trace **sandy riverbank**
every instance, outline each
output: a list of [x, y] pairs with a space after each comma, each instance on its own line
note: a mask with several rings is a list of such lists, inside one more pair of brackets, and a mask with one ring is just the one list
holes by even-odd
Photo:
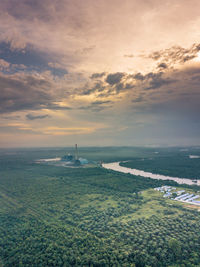
[[200, 185], [200, 181], [198, 179], [197, 183], [192, 181], [196, 179], [194, 178], [193, 180], [191, 179], [176, 177], [164, 176], [164, 175], [149, 173], [151, 172], [146, 172], [141, 170], [133, 169], [125, 167], [118, 165], [121, 163], [119, 162], [115, 162], [111, 163], [106, 163], [102, 164], [102, 167], [116, 171], [124, 173], [129, 173], [137, 176], [141, 176], [154, 179], [167, 180], [172, 180], [180, 184], [196, 185]]

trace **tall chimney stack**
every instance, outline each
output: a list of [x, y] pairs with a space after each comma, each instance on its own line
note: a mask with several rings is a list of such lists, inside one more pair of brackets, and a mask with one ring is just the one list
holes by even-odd
[[75, 144], [75, 160], [78, 160], [78, 153], [77, 144]]

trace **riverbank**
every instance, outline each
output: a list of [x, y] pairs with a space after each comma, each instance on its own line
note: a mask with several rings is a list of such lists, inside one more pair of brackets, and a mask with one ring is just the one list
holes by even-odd
[[104, 163], [103, 162], [102, 167], [106, 169], [110, 169], [116, 171], [124, 173], [129, 173], [133, 175], [140, 176], [148, 178], [164, 180], [172, 180], [178, 183], [179, 184], [198, 185], [200, 185], [200, 181], [195, 182], [192, 180], [187, 178], [173, 177], [157, 174], [149, 173], [151, 172], [146, 172], [141, 170], [133, 169], [125, 167], [118, 165], [121, 163], [119, 162], [114, 162], [112, 163]]

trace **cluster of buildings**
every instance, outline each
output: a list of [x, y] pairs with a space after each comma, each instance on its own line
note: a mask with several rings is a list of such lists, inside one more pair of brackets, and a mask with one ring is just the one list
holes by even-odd
[[89, 162], [88, 160], [84, 158], [78, 157], [78, 152], [77, 143], [75, 146], [75, 152], [73, 154], [75, 155], [69, 154], [67, 154], [60, 158], [60, 157], [53, 158], [41, 159], [36, 160], [36, 163], [44, 163], [56, 166], [69, 167], [77, 167], [89, 164]]
[[78, 148], [76, 143], [75, 146], [75, 151], [74, 155], [69, 154], [65, 155], [61, 158], [61, 161], [65, 163], [70, 166], [77, 166], [84, 165], [89, 163], [87, 159], [81, 158], [78, 157]]
[[184, 202], [188, 202], [188, 203], [196, 205], [200, 205], [200, 201], [197, 199], [200, 199], [200, 195], [196, 195], [192, 193], [188, 193], [184, 190], [178, 190], [174, 187], [170, 186], [161, 186], [163, 187], [154, 188], [154, 190], [158, 191], [164, 194], [163, 197], [172, 199], [178, 201]]

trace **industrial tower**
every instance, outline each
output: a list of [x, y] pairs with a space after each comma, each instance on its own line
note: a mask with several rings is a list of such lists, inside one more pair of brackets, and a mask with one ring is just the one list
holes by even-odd
[[75, 160], [78, 160], [78, 151], [77, 144], [75, 144]]
[[75, 144], [75, 158], [74, 165], [79, 166], [81, 165], [81, 163], [79, 159], [78, 158], [78, 151], [77, 144]]

